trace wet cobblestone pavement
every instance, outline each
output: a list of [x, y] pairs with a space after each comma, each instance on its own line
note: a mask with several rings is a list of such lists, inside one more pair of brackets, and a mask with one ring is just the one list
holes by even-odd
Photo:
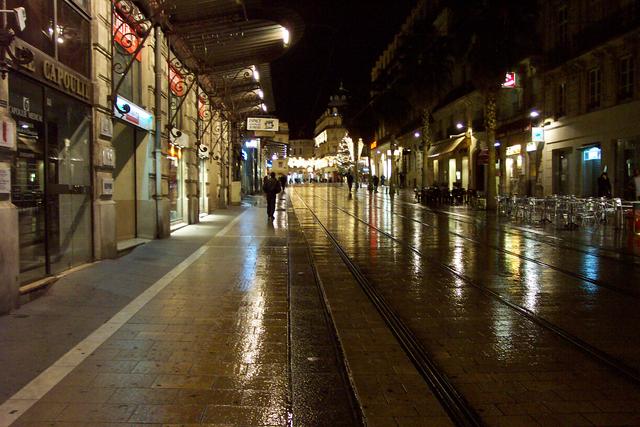
[[[32, 302], [1, 321], [3, 346], [13, 345], [12, 354], [49, 351], [49, 344], [33, 326], [38, 314], [56, 312], [61, 336], [68, 331], [77, 339], [56, 347], [52, 361], [37, 359], [31, 376], [16, 377], [0, 391], [9, 398], [0, 407], [0, 425], [28, 426], [187, 425], [234, 426], [301, 426], [590, 425], [640, 425], [640, 259], [630, 245], [605, 236], [564, 235], [505, 224], [489, 215], [422, 207], [405, 198], [357, 191], [351, 196], [340, 186], [300, 186], [288, 190], [289, 201], [280, 198], [275, 222], [266, 222], [264, 201], [256, 196], [213, 228], [205, 223], [197, 227], [178, 257], [137, 292], [100, 293], [100, 301], [86, 306], [88, 325], [79, 328], [77, 315], [66, 320], [61, 295], [83, 285], [96, 294], [90, 285], [92, 272], [101, 289], [117, 288], [121, 270], [134, 277], [143, 277], [143, 247], [116, 262], [89, 267], [51, 290], [51, 296]], [[150, 256], [160, 259], [172, 240], [152, 243]], [[7, 373], [29, 363], [4, 356]], [[22, 342], [7, 331], [22, 322]]]
[[[399, 317], [484, 423], [492, 425], [607, 425], [640, 425], [640, 389], [638, 385], [638, 330], [637, 293], [640, 282], [636, 263], [598, 257], [552, 245], [543, 245], [517, 234], [490, 232], [488, 227], [479, 227], [408, 204], [393, 203], [388, 198], [361, 192], [350, 198], [341, 187], [309, 188], [297, 188], [293, 202], [298, 210], [311, 209], [390, 307]], [[322, 233], [317, 224], [309, 224], [308, 233]]]

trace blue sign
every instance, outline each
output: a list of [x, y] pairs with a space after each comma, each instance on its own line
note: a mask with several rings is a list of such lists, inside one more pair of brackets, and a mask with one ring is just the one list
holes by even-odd
[[584, 150], [583, 153], [583, 161], [600, 160], [601, 158], [601, 149], [598, 147], [592, 147], [592, 148]]

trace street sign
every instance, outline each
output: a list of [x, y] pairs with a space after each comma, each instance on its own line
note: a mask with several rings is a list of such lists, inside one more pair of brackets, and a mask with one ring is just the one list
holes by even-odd
[[260, 131], [270, 131], [275, 132], [279, 131], [279, 120], [274, 118], [253, 118], [249, 117], [251, 118], [247, 118], [247, 130]]

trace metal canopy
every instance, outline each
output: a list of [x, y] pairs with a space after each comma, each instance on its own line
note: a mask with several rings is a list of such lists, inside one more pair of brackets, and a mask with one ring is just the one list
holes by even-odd
[[[225, 103], [235, 102], [244, 97], [238, 104], [244, 109], [250, 106], [249, 99], [255, 99], [259, 108], [263, 102], [271, 111], [275, 108], [271, 86], [270, 63], [284, 54], [290, 46], [300, 39], [304, 27], [298, 14], [275, 0], [141, 0], [142, 5], [150, 15], [157, 15], [158, 10], [163, 12], [162, 25], [169, 38], [169, 43], [179, 60], [196, 74], [204, 90], [211, 96], [220, 99]], [[263, 99], [257, 97], [258, 90], [262, 91]], [[254, 69], [260, 76], [259, 82], [255, 77]], [[287, 31], [290, 39], [285, 41]]]

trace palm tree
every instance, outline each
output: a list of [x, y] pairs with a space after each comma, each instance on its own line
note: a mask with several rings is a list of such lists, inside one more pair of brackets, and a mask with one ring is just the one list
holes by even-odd
[[495, 183], [496, 173], [495, 165], [496, 159], [494, 146], [497, 123], [497, 99], [505, 74], [512, 69], [518, 62], [532, 54], [537, 46], [536, 27], [538, 8], [538, 0], [451, 0], [451, 5], [456, 52], [471, 68], [471, 79], [474, 86], [483, 95], [485, 124], [489, 157], [488, 169], [487, 207], [491, 209], [496, 207], [496, 187]]

